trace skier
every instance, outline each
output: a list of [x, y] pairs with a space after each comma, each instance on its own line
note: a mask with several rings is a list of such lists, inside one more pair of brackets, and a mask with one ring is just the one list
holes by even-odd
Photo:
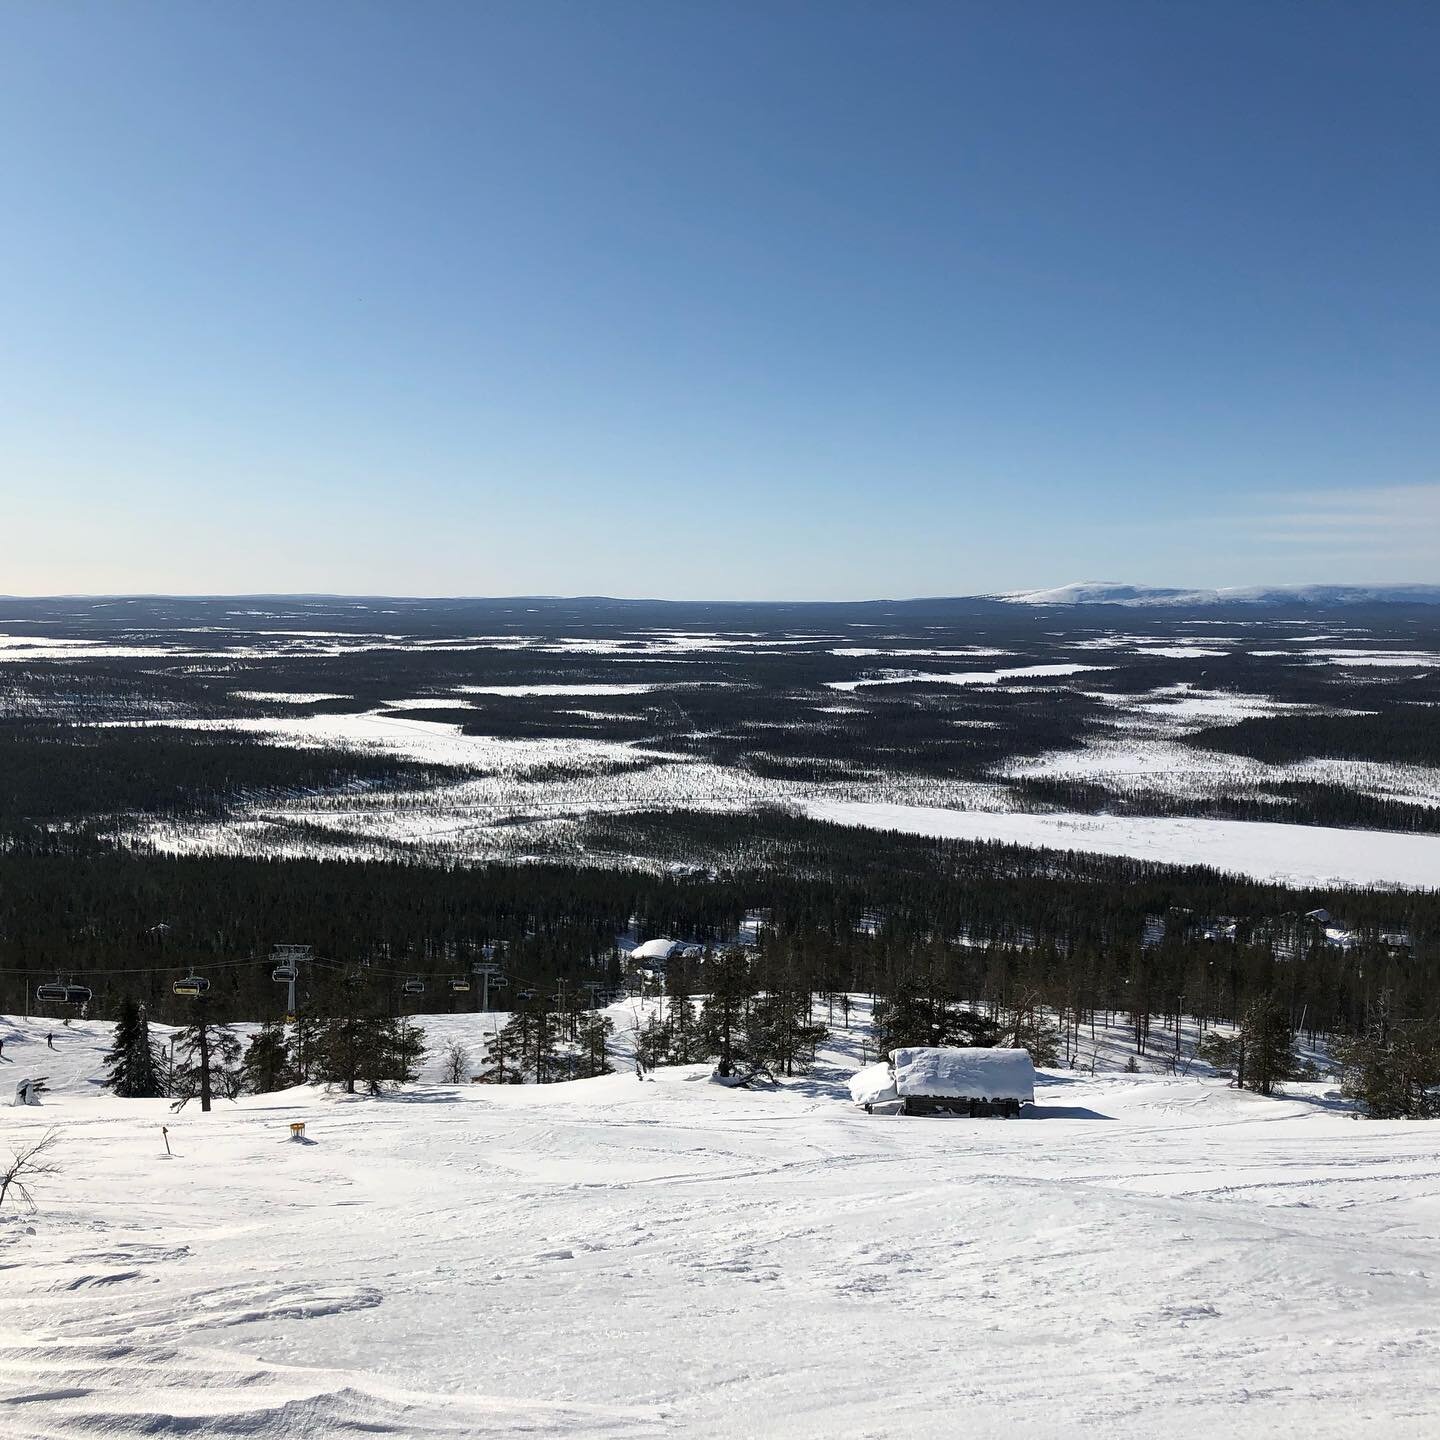
[[54, 1050], [53, 1036], [53, 1032], [49, 1032], [47, 1035], [47, 1045], [50, 1049]]

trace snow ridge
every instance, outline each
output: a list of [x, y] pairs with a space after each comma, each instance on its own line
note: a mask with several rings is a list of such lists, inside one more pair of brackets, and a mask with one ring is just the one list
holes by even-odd
[[1408, 584], [1366, 586], [1329, 584], [1208, 588], [1178, 588], [1135, 585], [1112, 581], [1082, 581], [1051, 588], [1005, 592], [990, 598], [1021, 605], [1067, 605], [1100, 604], [1133, 607], [1207, 607], [1221, 605], [1308, 605], [1327, 608], [1374, 604], [1440, 604], [1440, 585]]

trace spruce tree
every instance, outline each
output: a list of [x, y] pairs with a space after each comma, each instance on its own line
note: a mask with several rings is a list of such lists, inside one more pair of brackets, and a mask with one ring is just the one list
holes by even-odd
[[115, 1026], [112, 1047], [105, 1057], [106, 1071], [104, 1084], [118, 1096], [130, 1098], [155, 1098], [165, 1094], [154, 1047], [150, 1037], [144, 1008], [131, 998], [126, 998], [122, 1003], [119, 1017]]

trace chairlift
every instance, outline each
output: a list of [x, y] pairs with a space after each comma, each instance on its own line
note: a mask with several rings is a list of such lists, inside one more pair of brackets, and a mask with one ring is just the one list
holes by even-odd
[[287, 961], [275, 967], [272, 971], [272, 981], [279, 983], [288, 983], [296, 979], [299, 973], [295, 964]]
[[55, 981], [40, 984], [35, 990], [38, 1003], [74, 1006], [86, 1005], [92, 998], [92, 991], [89, 987], [62, 980], [57, 976]]
[[423, 980], [417, 976], [412, 976], [403, 981], [402, 992], [406, 995], [416, 996], [425, 994], [425, 985]]
[[172, 983], [172, 992], [176, 997], [193, 998], [200, 999], [208, 993], [211, 983], [208, 978], [192, 974], [177, 980]]
[[517, 991], [517, 998], [523, 1001], [528, 1001], [533, 1000], [537, 996], [539, 992], [532, 988], [523, 988]]
[[452, 994], [459, 994], [468, 993], [471, 989], [471, 983], [466, 977], [452, 977], [449, 982], [449, 987]]

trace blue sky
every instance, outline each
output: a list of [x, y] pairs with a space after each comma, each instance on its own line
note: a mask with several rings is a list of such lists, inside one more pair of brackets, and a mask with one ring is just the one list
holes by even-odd
[[956, 594], [1102, 578], [1187, 585], [1440, 578], [1440, 7], [1430, 3], [1061, 3], [484, 0], [249, 0], [243, 4], [9, 0], [0, 19], [0, 593], [317, 590], [417, 594], [579, 593], [734, 598]]

